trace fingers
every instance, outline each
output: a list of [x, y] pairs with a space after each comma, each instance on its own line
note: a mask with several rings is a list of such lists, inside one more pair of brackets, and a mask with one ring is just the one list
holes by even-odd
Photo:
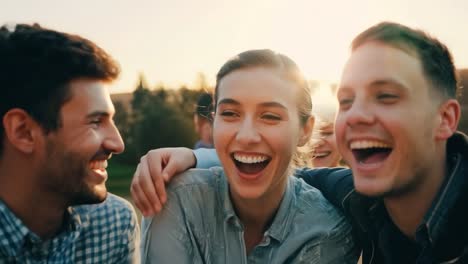
[[183, 171], [183, 168], [180, 168], [180, 166], [175, 159], [169, 159], [168, 163], [166, 165], [162, 171], [162, 177], [161, 177], [165, 182], [169, 182], [172, 177], [180, 171]]
[[165, 183], [164, 181], [162, 169], [165, 162], [161, 153], [155, 152], [150, 151], [146, 157], [146, 162], [148, 166], [148, 172], [151, 177], [154, 184], [155, 191], [155, 195], [158, 196], [158, 200], [161, 204], [161, 206], [164, 205], [167, 200], [167, 196], [165, 188]]
[[139, 179], [138, 176], [140, 172], [140, 164], [138, 164], [136, 171], [132, 180], [131, 186], [130, 189], [133, 201], [136, 207], [141, 211], [144, 216], [148, 216], [151, 207], [149, 206], [150, 204], [143, 191], [141, 190], [140, 185], [138, 182]]
[[187, 170], [192, 167], [195, 163], [195, 158], [191, 149], [185, 148], [179, 147], [181, 148], [175, 148], [171, 149], [171, 151], [166, 153], [168, 160], [166, 165], [162, 171], [162, 176], [165, 182], [169, 182], [174, 175]]
[[143, 156], [138, 166], [133, 179], [131, 188], [132, 194], [135, 200], [135, 205], [141, 210], [143, 215], [147, 216], [152, 215], [161, 211], [162, 205], [157, 195], [152, 178], [150, 175], [147, 161], [145, 156]]
[[191, 149], [183, 148], [166, 148], [162, 149], [152, 150], [142, 157], [134, 175], [131, 186], [131, 192], [136, 206], [142, 211], [143, 215], [147, 216], [159, 213], [167, 200], [166, 186], [164, 185], [176, 174], [186, 170], [195, 164], [195, 158]]
[[154, 214], [152, 213], [158, 213], [162, 210], [162, 205], [158, 195], [156, 192], [155, 183], [153, 180], [153, 176], [151, 174], [147, 157], [147, 155], [146, 155], [141, 158], [140, 162], [141, 166], [141, 170], [140, 173], [141, 179], [140, 184], [141, 182], [141, 188], [145, 194], [147, 199], [149, 200], [151, 206], [154, 211], [150, 213]]

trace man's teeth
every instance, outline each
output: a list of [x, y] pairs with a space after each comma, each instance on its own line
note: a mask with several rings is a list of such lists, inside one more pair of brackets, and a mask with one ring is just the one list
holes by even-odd
[[90, 169], [95, 170], [104, 170], [106, 169], [108, 164], [107, 165], [107, 160], [102, 160], [98, 161], [91, 161], [90, 164]]
[[259, 163], [267, 160], [268, 158], [268, 156], [260, 155], [253, 156], [249, 155], [249, 156], [237, 154], [234, 154], [234, 159], [239, 162], [252, 164], [253, 163]]
[[391, 146], [387, 144], [377, 141], [359, 140], [361, 141], [355, 141], [351, 142], [350, 147], [352, 149], [359, 149], [378, 148], [391, 148]]

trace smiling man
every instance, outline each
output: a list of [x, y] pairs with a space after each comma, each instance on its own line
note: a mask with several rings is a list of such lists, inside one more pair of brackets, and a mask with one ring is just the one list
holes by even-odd
[[138, 226], [134, 210], [128, 202], [107, 192], [105, 184], [108, 176], [106, 171], [107, 161], [113, 154], [123, 152], [124, 144], [113, 122], [114, 109], [107, 87], [119, 74], [119, 68], [107, 53], [90, 41], [77, 36], [46, 29], [36, 25], [18, 25], [12, 30], [5, 26], [0, 29], [0, 81], [2, 88], [0, 99], [0, 137], [0, 263], [132, 263], [138, 261]]
[[393, 23], [381, 23], [359, 34], [353, 42], [351, 55], [344, 69], [337, 93], [339, 104], [335, 127], [339, 151], [352, 170], [352, 174], [345, 170], [305, 170], [301, 172], [305, 180], [319, 188], [334, 204], [343, 208], [353, 222], [363, 249], [363, 263], [466, 263], [468, 252], [468, 212], [465, 207], [468, 200], [468, 181], [466, 177], [468, 146], [466, 136], [456, 132], [460, 116], [460, 106], [456, 100], [457, 86], [455, 70], [450, 52], [441, 42], [423, 32]]
[[468, 201], [468, 181], [466, 177], [468, 144], [466, 136], [456, 132], [460, 116], [460, 106], [456, 100], [457, 88], [456, 74], [451, 55], [446, 46], [424, 32], [393, 23], [381, 23], [359, 34], [353, 42], [351, 55], [344, 69], [337, 93], [339, 104], [335, 127], [339, 151], [352, 170], [354, 185], [350, 175], [346, 176], [346, 170], [329, 174], [317, 172], [309, 173], [305, 178], [318, 187], [338, 206], [342, 206], [354, 222], [362, 241], [364, 263], [466, 263], [468, 252], [468, 229], [465, 224], [468, 220], [465, 206]]

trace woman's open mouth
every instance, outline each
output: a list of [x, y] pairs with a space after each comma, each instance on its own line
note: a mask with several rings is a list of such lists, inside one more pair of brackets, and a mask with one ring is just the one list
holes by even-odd
[[246, 174], [257, 174], [261, 172], [269, 163], [271, 161], [271, 157], [261, 154], [247, 154], [233, 153], [232, 158], [237, 168], [241, 173]]

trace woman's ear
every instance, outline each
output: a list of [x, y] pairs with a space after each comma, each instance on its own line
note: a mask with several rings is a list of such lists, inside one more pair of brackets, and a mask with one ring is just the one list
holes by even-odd
[[437, 125], [436, 135], [436, 139], [443, 140], [447, 140], [457, 129], [460, 117], [460, 105], [457, 100], [453, 99], [449, 99], [440, 106], [438, 111], [439, 117], [439, 121]]
[[298, 146], [304, 146], [310, 139], [314, 126], [315, 121], [315, 117], [313, 115], [309, 117], [305, 123], [301, 128], [301, 134], [298, 142]]
[[32, 153], [34, 149], [34, 146], [37, 134], [37, 130], [40, 129], [37, 123], [27, 112], [22, 109], [16, 108], [10, 110], [4, 115], [2, 119], [6, 141], [10, 143], [14, 148], [24, 153]]

